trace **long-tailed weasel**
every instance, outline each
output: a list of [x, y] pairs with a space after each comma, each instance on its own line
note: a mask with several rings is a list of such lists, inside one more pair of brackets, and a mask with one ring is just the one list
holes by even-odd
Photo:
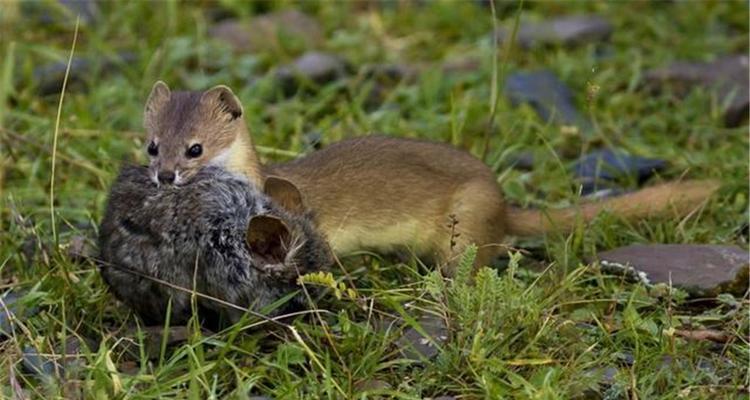
[[[604, 210], [629, 220], [672, 212], [682, 216], [700, 206], [720, 185], [712, 180], [678, 182], [662, 184], [609, 200], [556, 210], [525, 210], [506, 205], [497, 184], [495, 175], [485, 164], [468, 153], [446, 145], [425, 141], [374, 136], [345, 140], [291, 162], [261, 167], [240, 117], [242, 113], [239, 101], [228, 88], [221, 86], [202, 93], [170, 93], [165, 84], [157, 82], [146, 106], [146, 128], [158, 152], [151, 152], [153, 173], [158, 178], [162, 169], [190, 175], [203, 165], [222, 165], [231, 171], [246, 174], [251, 181], [260, 182], [264, 176], [279, 176], [292, 183], [279, 186], [275, 198], [287, 199], [288, 207], [300, 208], [300, 202], [314, 212], [319, 229], [327, 238], [333, 251], [340, 255], [363, 249], [387, 252], [403, 247], [409, 248], [420, 256], [432, 257], [437, 262], [447, 261], [471, 242], [479, 246], [477, 264], [484, 264], [504, 250], [500, 243], [506, 234], [526, 236], [573, 229], [579, 219], [587, 223]], [[195, 142], [203, 147], [203, 156], [190, 158], [190, 150]]]

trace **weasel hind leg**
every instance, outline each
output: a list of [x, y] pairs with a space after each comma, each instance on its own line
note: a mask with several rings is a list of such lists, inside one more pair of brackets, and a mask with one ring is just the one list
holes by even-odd
[[505, 214], [503, 198], [495, 182], [487, 180], [474, 180], [461, 185], [455, 192], [448, 212], [443, 223], [443, 233], [437, 246], [446, 264], [446, 274], [450, 276], [454, 274], [454, 269], [467, 246], [474, 243], [478, 247], [477, 256], [474, 263], [475, 267], [486, 266], [496, 257], [504, 252], [505, 248], [501, 242], [505, 232]]

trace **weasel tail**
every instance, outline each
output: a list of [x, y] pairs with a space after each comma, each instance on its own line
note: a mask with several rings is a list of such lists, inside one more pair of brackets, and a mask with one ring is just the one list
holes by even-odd
[[523, 236], [533, 236], [553, 232], [569, 232], [580, 222], [588, 223], [592, 220], [601, 212], [606, 212], [628, 221], [634, 221], [655, 216], [685, 216], [699, 209], [703, 206], [711, 195], [720, 187], [720, 183], [714, 180], [690, 180], [686, 181], [666, 183], [647, 188], [631, 193], [598, 202], [586, 203], [561, 209], [535, 210], [506, 207], [507, 233], [512, 235]]

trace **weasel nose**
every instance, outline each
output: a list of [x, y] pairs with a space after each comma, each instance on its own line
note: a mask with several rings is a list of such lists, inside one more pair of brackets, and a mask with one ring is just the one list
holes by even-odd
[[174, 182], [175, 178], [175, 173], [171, 171], [160, 171], [157, 176], [160, 183], [167, 184], [171, 184]]

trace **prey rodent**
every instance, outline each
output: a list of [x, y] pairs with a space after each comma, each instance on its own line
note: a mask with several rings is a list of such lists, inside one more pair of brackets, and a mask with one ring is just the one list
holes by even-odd
[[[332, 257], [324, 237], [316, 231], [311, 217], [305, 213], [291, 213], [277, 203], [284, 203], [283, 190], [275, 187], [272, 180], [267, 182], [273, 195], [281, 196], [280, 201], [275, 201], [248, 182], [246, 178], [218, 167], [208, 166], [199, 170], [179, 186], [159, 186], [152, 180], [147, 167], [126, 165], [121, 171], [112, 187], [99, 235], [100, 257], [102, 261], [101, 274], [116, 296], [133, 309], [149, 324], [162, 324], [171, 298], [171, 324], [183, 323], [192, 315], [190, 302], [191, 290], [243, 307], [258, 311], [298, 288], [294, 283], [298, 274], [325, 269], [332, 263]], [[199, 298], [199, 307], [210, 316], [226, 315], [234, 322], [242, 313], [210, 300]], [[299, 307], [301, 299], [298, 295], [290, 301], [288, 307]], [[164, 285], [155, 280], [161, 280], [186, 290]]]

